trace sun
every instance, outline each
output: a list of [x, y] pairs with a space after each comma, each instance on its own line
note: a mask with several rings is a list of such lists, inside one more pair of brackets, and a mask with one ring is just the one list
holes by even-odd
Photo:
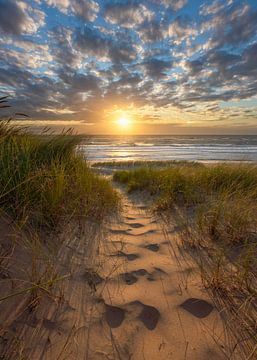
[[123, 116], [124, 117], [120, 117], [117, 121], [117, 122], [119, 125], [120, 126], [124, 128], [128, 127], [129, 123], [129, 119], [128, 118]]

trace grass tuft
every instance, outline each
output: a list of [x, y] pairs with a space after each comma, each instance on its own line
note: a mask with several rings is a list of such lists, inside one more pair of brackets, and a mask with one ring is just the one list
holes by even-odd
[[91, 167], [101, 167], [117, 169], [133, 169], [142, 167], [155, 168], [165, 168], [169, 167], [186, 166], [200, 167], [203, 166], [201, 163], [193, 161], [179, 160], [161, 160], [163, 161], [155, 160], [146, 161], [136, 160], [135, 161], [131, 160], [126, 161], [122, 160], [124, 161], [114, 161], [100, 162], [96, 162], [92, 163]]
[[36, 226], [53, 228], [65, 220], [70, 220], [75, 217], [89, 217], [93, 220], [100, 220], [110, 210], [117, 206], [118, 198], [108, 181], [99, 177], [91, 171], [84, 159], [74, 150], [80, 141], [80, 137], [67, 132], [59, 135], [44, 135], [38, 136], [30, 134], [28, 129], [23, 130], [7, 121], [0, 121], [0, 208], [21, 223], [29, 223]]

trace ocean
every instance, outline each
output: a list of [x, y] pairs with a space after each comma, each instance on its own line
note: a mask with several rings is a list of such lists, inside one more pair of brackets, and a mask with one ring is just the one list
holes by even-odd
[[236, 135], [230, 136], [226, 135], [200, 136], [186, 136], [156, 135], [152, 136], [142, 135], [140, 136], [89, 136], [83, 139], [78, 149], [84, 155], [87, 160], [95, 162], [98, 161], [124, 161], [147, 160], [178, 160], [201, 161], [257, 161], [257, 135]]

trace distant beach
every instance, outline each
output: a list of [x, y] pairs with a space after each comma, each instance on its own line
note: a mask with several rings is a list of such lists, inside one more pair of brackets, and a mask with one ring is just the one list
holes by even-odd
[[85, 156], [90, 161], [120, 161], [124, 160], [128, 161], [157, 160], [178, 160], [201, 161], [257, 161], [257, 135], [240, 135], [229, 136], [225, 135], [205, 136], [168, 136], [158, 135], [150, 136], [146, 135], [142, 136], [91, 136], [84, 138], [78, 148]]

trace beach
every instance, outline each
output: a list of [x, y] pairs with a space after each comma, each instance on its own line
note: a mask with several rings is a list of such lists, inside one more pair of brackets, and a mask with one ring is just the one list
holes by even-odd
[[[20, 176], [14, 179], [18, 185], [2, 196], [2, 207], [7, 214], [1, 217], [1, 288], [0, 309], [1, 332], [0, 353], [5, 359], [57, 360], [72, 359], [102, 360], [107, 359], [120, 360], [169, 359], [184, 360], [229, 359], [234, 360], [255, 359], [255, 298], [256, 204], [257, 170], [250, 153], [245, 152], [246, 162], [232, 161], [218, 162], [210, 158], [210, 162], [192, 161], [179, 157], [174, 160], [153, 161], [136, 160], [135, 153], [124, 163], [108, 155], [105, 143], [99, 152], [106, 151], [106, 157], [92, 157], [86, 162], [81, 151], [81, 139], [67, 135], [54, 138], [36, 138], [14, 131], [12, 155], [23, 149], [23, 140], [30, 141], [35, 158], [32, 169], [39, 171], [47, 166], [51, 187], [45, 187], [45, 199], [30, 197], [30, 188], [39, 188], [38, 181], [28, 173], [23, 174], [31, 184], [21, 192]], [[58, 154], [63, 143], [58, 171], [53, 160]], [[174, 145], [165, 145], [143, 145], [146, 149], [167, 146], [170, 152]], [[242, 147], [240, 140], [234, 141], [233, 149]], [[254, 148], [255, 138], [248, 137], [252, 143], [246, 146]], [[14, 196], [16, 200], [16, 208], [9, 207]], [[19, 215], [25, 198], [27, 205]], [[232, 158], [237, 152], [233, 150], [227, 158]], [[8, 136], [2, 135], [4, 141], [10, 141]], [[42, 147], [47, 158], [41, 157]], [[34, 159], [29, 151], [29, 163]], [[62, 171], [67, 182], [63, 183]], [[45, 175], [39, 180], [45, 182]]]
[[257, 360], [257, 18], [257, 0], [0, 0], [0, 360]]
[[78, 149], [86, 157], [88, 161], [97, 162], [126, 161], [149, 161], [153, 160], [157, 161], [174, 160], [201, 161], [209, 162], [228, 161], [257, 161], [257, 135], [229, 135], [192, 136], [150, 135], [144, 135], [134, 136], [124, 135], [122, 136], [89, 136], [83, 139]]

